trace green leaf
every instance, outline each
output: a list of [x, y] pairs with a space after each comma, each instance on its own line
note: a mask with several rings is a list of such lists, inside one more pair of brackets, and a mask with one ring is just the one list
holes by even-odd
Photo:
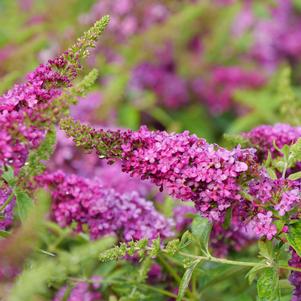
[[274, 169], [269, 167], [267, 168], [266, 169], [268, 174], [272, 180], [276, 180], [277, 179], [277, 175]]
[[297, 180], [301, 178], [301, 171], [294, 173], [289, 176], [288, 179], [291, 180]]
[[3, 172], [2, 177], [8, 184], [11, 188], [12, 187], [15, 185], [16, 181], [16, 179], [14, 175], [14, 171], [12, 167], [11, 166], [7, 166], [5, 171]]
[[192, 235], [189, 231], [185, 231], [182, 236], [180, 241], [179, 248], [180, 249], [182, 249], [189, 245], [192, 241]]
[[186, 290], [188, 286], [193, 272], [197, 265], [198, 265], [199, 261], [196, 261], [186, 270], [182, 278], [179, 286], [179, 290], [178, 295], [176, 301], [181, 301], [184, 296]]
[[276, 269], [272, 268], [265, 268], [261, 273], [257, 282], [257, 286], [258, 300], [261, 301], [279, 301], [280, 299], [279, 281], [279, 277]]
[[252, 267], [246, 275], [246, 277], [248, 280], [251, 285], [255, 279], [258, 272], [259, 271], [267, 267], [266, 266], [266, 265], [263, 261], [262, 265], [259, 265]]
[[33, 204], [32, 200], [31, 199], [26, 192], [21, 190], [18, 187], [17, 189], [16, 187], [15, 192], [17, 207], [17, 211], [20, 218], [22, 222], [25, 220], [27, 216], [30, 209], [32, 208]]
[[262, 257], [271, 260], [273, 260], [273, 245], [271, 241], [263, 241], [259, 240], [258, 242], [259, 252]]
[[289, 230], [286, 236], [287, 238], [287, 240], [291, 247], [296, 251], [299, 256], [301, 256], [301, 220], [299, 220], [299, 221], [289, 226]]
[[201, 216], [196, 216], [193, 221], [191, 227], [192, 233], [194, 237], [197, 241], [201, 248], [204, 252], [208, 253], [208, 243], [212, 227], [211, 223], [205, 218], [199, 217]]

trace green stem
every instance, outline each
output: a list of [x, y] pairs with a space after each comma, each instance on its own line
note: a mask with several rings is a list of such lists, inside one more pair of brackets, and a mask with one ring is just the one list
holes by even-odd
[[[151, 286], [144, 284], [140, 284], [140, 286], [145, 288], [146, 289], [154, 291], [160, 293], [160, 294], [168, 296], [176, 299], [177, 297], [178, 296], [168, 291], [152, 286]], [[183, 300], [189, 301], [187, 300], [189, 299], [184, 299], [186, 298], [182, 299]]]
[[288, 165], [286, 162], [282, 173], [282, 178], [285, 179], [286, 175], [286, 173]]
[[[220, 258], [218, 258], [210, 256], [199, 256], [188, 254], [189, 253], [180, 252], [179, 254], [185, 257], [187, 257], [197, 259], [201, 261], [208, 261], [225, 264], [232, 265], [242, 266], [247, 267], [262, 266], [266, 266], [267, 268], [272, 267], [272, 265], [268, 263], [260, 262], [253, 262], [237, 261]], [[296, 271], [301, 272], [301, 268], [297, 268], [289, 266], [277, 265], [274, 266], [279, 269], [284, 269], [292, 271]]]
[[255, 263], [257, 262], [250, 262], [236, 261], [220, 258], [218, 258], [210, 256], [199, 256], [188, 254], [189, 253], [180, 252], [179, 254], [185, 257], [187, 257], [197, 259], [201, 261], [209, 261], [219, 263], [227, 264], [232, 265], [247, 266], [251, 267], [259, 265], [263, 265], [262, 264], [261, 262]]

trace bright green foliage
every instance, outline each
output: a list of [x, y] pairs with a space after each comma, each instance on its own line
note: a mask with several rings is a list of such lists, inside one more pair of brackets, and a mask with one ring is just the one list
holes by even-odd
[[300, 257], [301, 255], [301, 223], [300, 221], [296, 221], [296, 222], [289, 226], [289, 231], [286, 236], [289, 244], [290, 244]]
[[209, 254], [209, 242], [210, 234], [212, 226], [208, 220], [208, 219], [200, 217], [201, 216], [196, 216], [193, 221], [191, 227], [192, 234], [197, 243], [200, 247], [201, 252], [206, 253], [204, 254]]
[[278, 274], [276, 270], [272, 268], [267, 268], [260, 272], [260, 275], [257, 284], [257, 289], [258, 293], [259, 301], [280, 301], [279, 286], [279, 278]]

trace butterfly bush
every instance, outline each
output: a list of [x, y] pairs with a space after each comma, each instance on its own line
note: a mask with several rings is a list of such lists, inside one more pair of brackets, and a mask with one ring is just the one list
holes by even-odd
[[[260, 165], [261, 159], [256, 154], [256, 150], [252, 148], [243, 149], [239, 146], [231, 150], [225, 149], [217, 145], [208, 144], [205, 140], [185, 132], [179, 134], [162, 131], [150, 131], [144, 126], [137, 131], [107, 131], [103, 129], [97, 130], [66, 118], [61, 124], [66, 133], [73, 138], [77, 145], [89, 149], [95, 149], [100, 158], [107, 158], [111, 164], [117, 160], [121, 160], [122, 170], [134, 177], [139, 177], [150, 180], [173, 197], [185, 201], [193, 201], [196, 212], [190, 208], [181, 210], [175, 209], [175, 219], [177, 227], [181, 231], [187, 222], [186, 212], [198, 213], [212, 221], [213, 225], [210, 243], [216, 253], [223, 258], [231, 249], [239, 251], [256, 239], [264, 239], [271, 240], [287, 233], [293, 217], [298, 217], [301, 197], [300, 181], [285, 177], [285, 173], [271, 177], [266, 168]], [[273, 152], [275, 138], [278, 142], [280, 147], [297, 141], [299, 128], [277, 123], [275, 126], [261, 126], [244, 134], [262, 153]], [[296, 286], [295, 295], [298, 295], [298, 272], [293, 272], [291, 276], [291, 283]], [[227, 212], [232, 212], [229, 225], [225, 226]], [[295, 254], [290, 262], [292, 266], [300, 259]], [[259, 131], [266, 133], [266, 140], [260, 138]], [[277, 155], [282, 157], [280, 150], [277, 146]]]
[[256, 151], [252, 148], [244, 149], [237, 147], [231, 150], [224, 149], [217, 145], [208, 144], [205, 140], [189, 134], [187, 131], [180, 134], [157, 131], [150, 131], [145, 127], [141, 127], [139, 131], [115, 131], [95, 130], [88, 126], [74, 122], [67, 118], [61, 125], [68, 135], [73, 137], [77, 145], [90, 149], [94, 148], [100, 157], [109, 159], [113, 161], [120, 160], [124, 172], [128, 173], [132, 176], [150, 180], [173, 197], [185, 201], [193, 201], [196, 209], [200, 214], [214, 222], [223, 223], [228, 210], [232, 210], [232, 224], [240, 229], [244, 224], [246, 232], [253, 230], [257, 237], [265, 237], [271, 240], [277, 233], [276, 222], [284, 215], [298, 206], [300, 195], [300, 186], [299, 181], [281, 178], [277, 179], [271, 179], [266, 170], [257, 163]]
[[[2, 171], [5, 166], [12, 166], [16, 174], [24, 165], [30, 152], [38, 148], [45, 136], [50, 126], [58, 121], [70, 104], [61, 98], [65, 89], [70, 88], [73, 80], [77, 77], [78, 73], [81, 68], [80, 59], [88, 54], [88, 48], [93, 47], [96, 40], [99, 35], [104, 29], [109, 19], [105, 17], [86, 33], [84, 37], [79, 39], [75, 45], [56, 58], [49, 60], [46, 64], [42, 64], [32, 72], [28, 74], [25, 82], [20, 84], [15, 84], [13, 88], [0, 97], [0, 167]], [[4, 220], [1, 224], [8, 226], [12, 220], [11, 213], [14, 200], [4, 208]], [[1, 188], [1, 204], [5, 202], [4, 198], [6, 186]], [[60, 105], [58, 106], [57, 99]]]
[[[160, 200], [160, 195], [153, 185], [149, 182], [133, 178], [122, 172], [120, 164], [111, 165], [103, 164], [95, 153], [84, 153], [75, 147], [71, 139], [69, 139], [63, 131], [57, 128], [57, 139], [54, 154], [47, 164], [48, 170], [54, 172], [59, 169], [63, 170], [68, 173], [74, 173], [80, 176], [92, 179], [96, 177], [102, 182], [103, 186], [113, 189], [120, 193], [130, 192], [134, 191], [140, 194], [141, 196], [146, 197], [154, 193], [156, 194], [156, 199]], [[70, 109], [70, 115], [75, 118], [82, 121], [87, 121], [95, 126], [100, 126], [105, 124], [96, 119], [95, 112], [100, 106], [102, 98], [100, 93], [96, 92], [91, 92], [85, 97], [80, 98], [77, 105]], [[110, 128], [115, 128], [114, 124], [110, 124]]]
[[[79, 127], [69, 119], [62, 122], [62, 127], [66, 130], [68, 135], [78, 136], [77, 143], [89, 148], [95, 148], [101, 156], [117, 157], [121, 159], [123, 171], [128, 173], [132, 176], [149, 179], [161, 189], [165, 188], [168, 194], [176, 198], [187, 201], [193, 200], [198, 211], [212, 220], [223, 220], [226, 211], [233, 203], [239, 204], [242, 198], [239, 192], [240, 188], [238, 181], [239, 176], [248, 171], [249, 167], [255, 162], [255, 153], [253, 149], [244, 150], [239, 147], [230, 151], [215, 145], [208, 144], [205, 139], [201, 139], [194, 135], [189, 135], [188, 131], [178, 134], [169, 134], [163, 131], [150, 131], [145, 127], [141, 127], [138, 132], [124, 131], [109, 132], [93, 130], [87, 126]], [[108, 152], [103, 154], [101, 148], [103, 142]], [[103, 140], [98, 141], [98, 137]]]
[[173, 223], [155, 210], [153, 203], [146, 200], [140, 196], [136, 192], [121, 194], [112, 189], [105, 188], [98, 179], [89, 179], [74, 175], [68, 175], [58, 170], [57, 172], [43, 175], [39, 177], [38, 182], [42, 185], [48, 186], [52, 188], [52, 195], [53, 201], [52, 210], [54, 219], [60, 226], [65, 227], [73, 223], [77, 224], [76, 230], [79, 232], [84, 231], [85, 227], [88, 227], [88, 231], [92, 239], [96, 239], [107, 234], [113, 234], [120, 235], [121, 239], [126, 241], [137, 240], [144, 238], [153, 239], [159, 236], [165, 238], [172, 235], [171, 227]]

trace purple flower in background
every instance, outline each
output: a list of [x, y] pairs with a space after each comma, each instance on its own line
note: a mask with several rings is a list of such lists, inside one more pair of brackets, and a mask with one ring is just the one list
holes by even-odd
[[53, 201], [52, 210], [53, 218], [60, 226], [65, 227], [73, 223], [77, 224], [77, 231], [82, 231], [87, 226], [91, 238], [96, 239], [107, 234], [114, 234], [119, 236], [122, 241], [138, 240], [144, 238], [153, 239], [159, 236], [165, 238], [172, 235], [171, 228], [172, 222], [156, 211], [153, 203], [144, 199], [135, 192], [124, 194], [120, 194], [112, 189], [105, 188], [98, 179], [87, 179], [74, 175], [67, 175], [60, 171], [50, 174], [44, 174], [37, 179], [40, 184], [44, 186], [48, 186], [52, 188], [52, 195]]
[[74, 118], [78, 120], [87, 122], [88, 121], [94, 123], [97, 121], [97, 116], [94, 112], [101, 106], [102, 100], [102, 96], [100, 92], [98, 91], [94, 91], [83, 97], [79, 98], [78, 102], [76, 106], [71, 107], [70, 111], [70, 115]]
[[[301, 272], [292, 271], [290, 275], [289, 280], [294, 287], [293, 296], [291, 300], [292, 301], [299, 301], [301, 298]], [[301, 259], [296, 252], [292, 249], [291, 248], [291, 253], [292, 255], [290, 260], [289, 261], [289, 265], [293, 267], [300, 268], [301, 268]]]
[[149, 63], [143, 63], [138, 66], [133, 70], [133, 74], [130, 85], [130, 89], [139, 93], [143, 92], [144, 90], [148, 91], [152, 91], [156, 96], [159, 102], [160, 103], [169, 108], [177, 108], [182, 106], [188, 102], [188, 95], [187, 86], [185, 80], [178, 76], [174, 71], [163, 65], [157, 65]]
[[194, 207], [182, 205], [178, 205], [174, 208], [173, 213], [173, 218], [176, 225], [176, 230], [179, 232], [181, 232], [187, 228], [191, 223], [193, 219], [193, 215], [197, 213], [196, 209]]
[[99, 301], [103, 300], [102, 297], [101, 293], [99, 291], [101, 279], [99, 276], [93, 276], [90, 280], [95, 282], [92, 284], [84, 282], [80, 282], [75, 285], [70, 292], [69, 294], [67, 291], [67, 287], [62, 287], [56, 294], [53, 300], [54, 301]]
[[111, 16], [111, 20], [108, 29], [113, 35], [118, 42], [122, 42], [135, 34], [143, 32], [152, 25], [163, 22], [168, 17], [169, 13], [168, 8], [159, 1], [153, 1], [148, 3], [137, 0], [120, 0], [116, 2], [108, 0], [102, 0], [96, 2], [88, 13], [80, 17], [80, 22], [87, 24], [93, 23], [102, 16], [107, 14]]
[[192, 85], [193, 91], [200, 97], [201, 101], [205, 102], [212, 113], [219, 114], [224, 112], [230, 109], [233, 104], [233, 97], [235, 90], [239, 89], [250, 88], [255, 88], [260, 87], [265, 83], [265, 79], [261, 73], [254, 71], [250, 71], [244, 70], [239, 67], [234, 66], [230, 67], [217, 67], [212, 70], [211, 76], [208, 81], [200, 78], [195, 79]]
[[290, 145], [295, 143], [301, 136], [301, 127], [295, 127], [285, 124], [278, 123], [274, 125], [262, 125], [255, 128], [248, 132], [243, 134], [243, 136], [250, 140], [253, 145], [259, 148], [259, 153], [266, 157], [269, 151], [273, 157], [280, 155], [276, 148], [275, 150], [274, 142], [277, 147], [281, 149], [285, 145]]

